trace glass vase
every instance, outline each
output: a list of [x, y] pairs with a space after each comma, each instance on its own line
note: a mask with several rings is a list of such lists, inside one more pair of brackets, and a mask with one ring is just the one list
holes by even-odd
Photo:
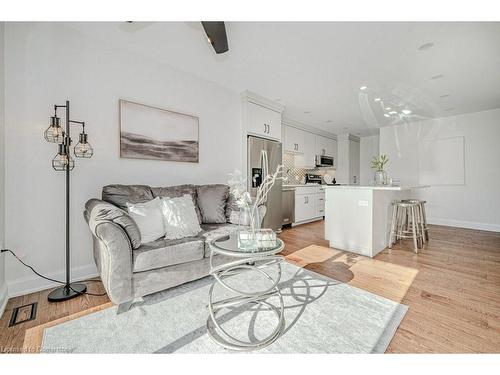
[[260, 228], [260, 217], [258, 208], [254, 208], [253, 206], [247, 205], [240, 208], [239, 214], [238, 227], [238, 247], [243, 250], [251, 250], [257, 248], [257, 240], [256, 233]]
[[381, 170], [382, 171], [376, 171], [374, 175], [374, 184], [375, 186], [379, 186], [386, 185], [387, 183], [387, 174], [385, 171]]

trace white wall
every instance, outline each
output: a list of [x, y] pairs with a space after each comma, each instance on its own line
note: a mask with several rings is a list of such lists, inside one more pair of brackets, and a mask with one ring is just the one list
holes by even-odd
[[371, 167], [371, 161], [373, 157], [379, 155], [379, 135], [360, 137], [360, 185], [372, 185], [374, 181], [374, 171]]
[[[4, 124], [5, 126], [4, 119], [4, 35], [5, 23], [0, 21], [0, 248], [4, 249], [4, 211], [5, 207], [4, 192], [5, 172], [4, 163]], [[5, 281], [5, 275], [4, 254], [0, 254], [0, 317], [1, 317], [7, 302], [7, 287]]]
[[428, 215], [430, 223], [495, 231], [500, 231], [500, 196], [499, 192], [500, 182], [500, 109], [418, 122], [397, 126], [380, 128], [380, 154], [388, 154], [389, 160], [387, 168], [390, 177], [400, 178], [403, 185], [419, 184], [419, 163], [418, 150], [425, 141], [459, 136], [463, 136], [465, 141], [465, 185], [434, 186], [420, 191], [417, 196], [428, 201]]
[[[47, 128], [54, 104], [70, 99], [73, 120], [84, 120], [95, 155], [89, 160], [76, 159], [76, 166], [72, 173], [72, 210], [71, 215], [72, 265], [74, 278], [85, 277], [96, 273], [91, 253], [91, 237], [82, 215], [85, 200], [99, 196], [103, 185], [114, 183], [165, 186], [186, 183], [224, 183], [228, 173], [241, 166], [241, 108], [239, 95], [213, 83], [131, 53], [118, 50], [84, 36], [62, 24], [52, 23], [8, 23], [6, 27], [6, 81], [6, 218], [6, 245], [25, 255], [25, 261], [47, 275], [62, 278], [64, 273], [64, 174], [53, 171], [50, 161], [56, 152], [56, 145], [45, 142], [42, 132]], [[126, 159], [119, 159], [118, 98], [124, 98], [200, 116], [200, 164]], [[36, 277], [22, 266], [8, 258], [7, 265], [7, 279], [10, 296], [48, 287], [48, 283]], [[73, 138], [77, 137], [78, 128], [74, 128]]]

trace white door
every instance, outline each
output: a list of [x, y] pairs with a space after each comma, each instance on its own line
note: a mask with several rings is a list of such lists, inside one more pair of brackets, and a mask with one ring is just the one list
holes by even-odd
[[313, 218], [317, 217], [316, 209], [316, 205], [315, 194], [295, 194], [295, 222], [300, 222], [313, 219]]
[[281, 114], [265, 107], [249, 102], [247, 103], [248, 123], [248, 131], [249, 133], [272, 139], [281, 140]]
[[287, 152], [294, 153], [303, 153], [303, 139], [302, 135], [303, 131], [291, 126], [283, 125], [283, 135], [284, 139], [283, 142], [284, 146], [283, 150]]
[[295, 157], [295, 165], [299, 167], [308, 168], [315, 168], [316, 144], [316, 138], [315, 134], [304, 131], [302, 131], [302, 138], [301, 149], [303, 154], [299, 157]]

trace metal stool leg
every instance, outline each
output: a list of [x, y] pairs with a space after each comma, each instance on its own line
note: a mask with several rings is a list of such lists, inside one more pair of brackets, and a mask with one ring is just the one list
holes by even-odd
[[415, 212], [415, 207], [411, 207], [411, 211], [412, 227], [413, 239], [414, 245], [414, 249], [415, 253], [418, 253], [417, 233], [416, 217]]
[[424, 235], [427, 242], [429, 242], [429, 238], [428, 229], [426, 218], [425, 203], [424, 201], [421, 205], [422, 207], [423, 224], [424, 228]]

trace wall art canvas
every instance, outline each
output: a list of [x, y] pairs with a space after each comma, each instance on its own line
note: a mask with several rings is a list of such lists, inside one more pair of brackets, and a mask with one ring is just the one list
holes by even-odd
[[120, 99], [119, 103], [120, 111], [120, 157], [185, 162], [199, 163], [199, 117]]

